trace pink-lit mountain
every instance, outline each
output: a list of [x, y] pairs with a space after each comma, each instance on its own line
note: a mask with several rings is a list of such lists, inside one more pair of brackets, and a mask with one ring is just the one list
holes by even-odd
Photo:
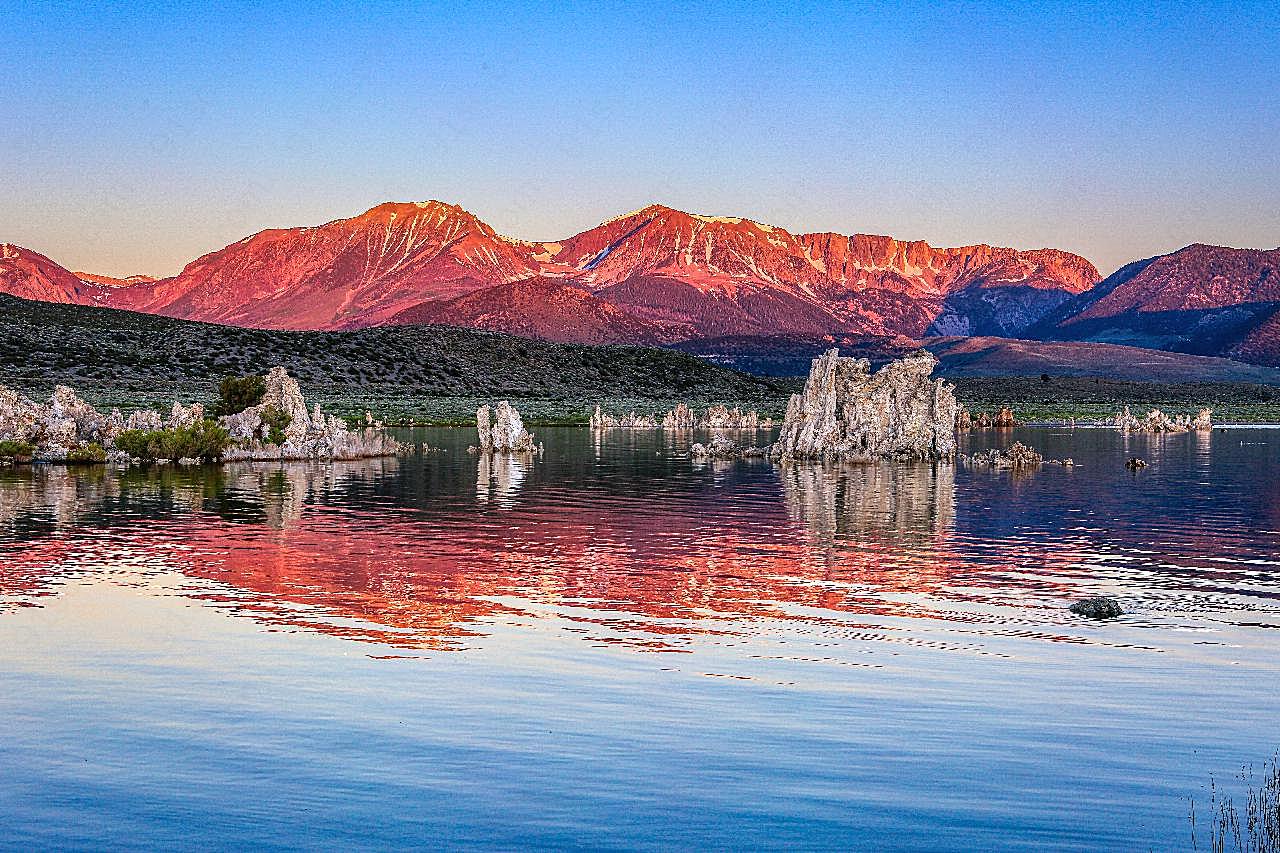
[[122, 279], [69, 272], [37, 253], [6, 244], [0, 260], [0, 291], [27, 298], [109, 306], [182, 318], [272, 329], [349, 329], [388, 324], [443, 323], [574, 343], [681, 344], [724, 339], [741, 349], [743, 340], [827, 340], [970, 335], [1116, 342], [1280, 364], [1280, 252], [1197, 246], [1125, 267], [1103, 282], [1086, 259], [1057, 249], [1019, 250], [981, 245], [945, 249], [873, 235], [802, 234], [741, 218], [700, 216], [653, 204], [557, 242], [531, 242], [505, 237], [461, 207], [432, 201], [381, 204], [358, 216], [317, 226], [263, 231], [195, 260], [177, 275], [156, 281], [140, 275]]
[[[738, 218], [695, 216], [655, 204], [560, 241], [535, 243], [506, 238], [462, 208], [438, 202], [382, 204], [360, 215], [315, 227], [266, 230], [193, 261], [177, 276], [157, 281], [124, 281], [81, 275], [98, 283], [94, 288], [54, 290], [66, 299], [199, 320], [279, 329], [335, 329], [434, 319], [576, 342], [666, 342], [719, 335], [848, 333], [917, 336], [928, 332], [1013, 334], [1097, 281], [1097, 271], [1081, 257], [1053, 250], [1024, 252], [981, 245], [951, 250], [867, 235], [799, 234]], [[14, 295], [41, 298], [52, 291], [13, 281], [3, 288]], [[512, 289], [514, 282], [536, 278], [540, 283]], [[532, 288], [556, 298], [528, 299]]]

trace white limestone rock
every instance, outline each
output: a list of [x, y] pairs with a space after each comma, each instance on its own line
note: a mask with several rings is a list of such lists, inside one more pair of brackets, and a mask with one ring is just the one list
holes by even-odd
[[930, 378], [938, 359], [923, 350], [886, 365], [873, 374], [867, 360], [841, 357], [835, 348], [815, 359], [802, 393], [791, 396], [778, 442], [773, 447], [770, 454], [777, 459], [838, 459], [864, 461], [877, 459], [922, 460], [953, 459], [956, 450], [955, 427], [959, 408], [950, 386]]
[[501, 401], [491, 410], [488, 405], [482, 405], [477, 411], [477, 430], [479, 441], [478, 451], [488, 453], [537, 452], [541, 449], [534, 442], [534, 438], [525, 428], [519, 412], [506, 401]]

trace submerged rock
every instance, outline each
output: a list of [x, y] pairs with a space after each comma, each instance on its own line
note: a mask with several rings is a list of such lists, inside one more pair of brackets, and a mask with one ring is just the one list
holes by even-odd
[[933, 355], [923, 350], [889, 364], [872, 374], [868, 360], [840, 356], [836, 348], [815, 359], [802, 393], [791, 396], [778, 442], [771, 448], [771, 455], [778, 459], [919, 460], [951, 459], [955, 453], [955, 426], [959, 409], [951, 387], [930, 377], [938, 362]]
[[1195, 430], [1212, 430], [1212, 408], [1201, 408], [1194, 418], [1188, 415], [1168, 416], [1159, 409], [1151, 409], [1146, 415], [1139, 417], [1131, 413], [1130, 408], [1126, 407], [1106, 422], [1125, 432], [1185, 432]]
[[1098, 596], [1083, 599], [1070, 605], [1069, 610], [1074, 613], [1088, 618], [1101, 620], [1115, 618], [1124, 615], [1124, 610], [1114, 598]]
[[477, 411], [477, 429], [479, 441], [478, 451], [485, 453], [537, 452], [541, 449], [534, 444], [534, 438], [525, 428], [519, 412], [506, 401], [501, 401], [491, 410], [488, 405], [481, 406]]

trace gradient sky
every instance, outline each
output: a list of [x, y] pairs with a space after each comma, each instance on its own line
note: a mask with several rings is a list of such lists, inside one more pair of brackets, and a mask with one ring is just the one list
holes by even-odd
[[1280, 243], [1280, 17], [1272, 3], [1104, 4], [791, 5], [723, 4], [369, 4], [159, 5], [123, 10], [0, 0], [4, 85], [0, 87], [0, 239], [36, 249], [68, 267], [112, 274], [172, 274], [193, 258], [267, 227], [314, 224], [359, 213], [380, 201], [436, 198], [461, 204], [505, 234], [553, 240], [654, 201], [695, 212], [745, 216], [799, 231], [871, 232], [950, 245], [982, 242], [1026, 248], [1053, 246], [1084, 254], [1106, 274], [1122, 263], [1197, 242], [1272, 248]]

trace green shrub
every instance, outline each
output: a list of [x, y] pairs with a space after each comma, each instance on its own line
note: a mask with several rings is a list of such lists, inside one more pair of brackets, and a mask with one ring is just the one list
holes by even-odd
[[130, 430], [120, 433], [116, 440], [117, 447], [133, 457], [145, 460], [174, 460], [182, 458], [194, 458], [208, 461], [220, 458], [230, 441], [227, 431], [211, 420], [206, 419], [194, 425], [154, 431]]
[[35, 447], [25, 441], [11, 440], [0, 441], [0, 459], [21, 460], [25, 461], [30, 459], [35, 451]]
[[252, 406], [258, 405], [262, 400], [266, 392], [266, 381], [262, 376], [249, 375], [245, 376], [227, 376], [219, 383], [219, 398], [212, 407], [214, 416], [225, 416], [237, 414]]
[[260, 416], [263, 422], [269, 428], [268, 437], [269, 444], [280, 445], [285, 441], [284, 431], [292, 424], [292, 417], [275, 406], [267, 406], [261, 411]]
[[105, 450], [99, 443], [88, 443], [68, 451], [65, 461], [72, 464], [84, 464], [105, 463], [107, 454]]

